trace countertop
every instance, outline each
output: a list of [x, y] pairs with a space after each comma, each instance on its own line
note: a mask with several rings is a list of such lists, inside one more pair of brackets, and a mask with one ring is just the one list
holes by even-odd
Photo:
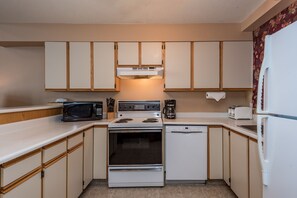
[[56, 104], [39, 105], [33, 106], [28, 106], [12, 107], [8, 107], [0, 108], [0, 114], [8, 113], [21, 112], [37, 110], [49, 109], [58, 108], [63, 106], [63, 104], [59, 104], [55, 103]]
[[[97, 121], [71, 122], [61, 122], [61, 116], [52, 116], [50, 117], [37, 119], [8, 124], [0, 125], [0, 164], [1, 164], [13, 159], [51, 143], [75, 133], [96, 125], [108, 125], [112, 120], [105, 119]], [[246, 135], [255, 139], [257, 139], [257, 134], [249, 130], [247, 130], [237, 126], [238, 125], [251, 125], [255, 124], [255, 120], [246, 120], [238, 121], [230, 119], [226, 117], [219, 116], [215, 117], [215, 113], [213, 117], [209, 116], [203, 117], [200, 113], [198, 117], [177, 118], [173, 120], [165, 119], [163, 121], [164, 125], [221, 125]]]

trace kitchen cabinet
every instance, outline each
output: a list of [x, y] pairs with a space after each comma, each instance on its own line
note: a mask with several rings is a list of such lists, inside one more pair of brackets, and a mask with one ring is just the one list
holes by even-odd
[[84, 180], [83, 178], [84, 189], [87, 187], [92, 180], [93, 178], [93, 128], [91, 128], [89, 129], [84, 131]]
[[41, 174], [40, 169], [39, 171], [35, 173], [30, 176], [27, 176], [26, 179], [21, 180], [24, 181], [19, 183], [14, 187], [14, 188], [2, 194], [0, 194], [0, 198], [17, 198], [24, 197], [37, 198], [41, 198], [42, 193], [41, 182]]
[[165, 45], [165, 91], [168, 90], [190, 90], [191, 88], [191, 43], [189, 42], [166, 42]]
[[66, 68], [67, 62], [67, 43], [65, 42], [45, 42], [45, 89], [66, 90], [67, 88], [67, 82], [66, 78], [67, 74]]
[[141, 45], [141, 65], [162, 65], [162, 43], [160, 42], [142, 42]]
[[67, 180], [67, 159], [66, 155], [65, 155], [45, 166], [44, 170], [43, 187], [43, 198], [64, 197], [66, 197], [67, 187], [66, 188]]
[[139, 43], [137, 42], [120, 42], [116, 45], [118, 45], [118, 65], [139, 65]]
[[42, 168], [41, 158], [42, 154], [40, 149], [37, 150], [17, 158], [5, 163], [0, 166], [1, 178], [0, 176], [1, 182], [0, 181], [1, 186], [0, 191], [1, 189], [0, 197], [3, 198], [27, 197], [40, 198], [41, 196], [41, 166]]
[[83, 189], [83, 138], [82, 133], [80, 133], [68, 138], [68, 151], [67, 176], [68, 176], [67, 181], [67, 192], [68, 198], [77, 198], [82, 193]]
[[94, 70], [94, 89], [97, 90], [115, 90], [116, 86], [115, 71], [115, 58], [114, 43], [112, 42], [94, 42], [93, 47]]
[[209, 135], [208, 140], [209, 138], [208, 146], [209, 152], [208, 150], [209, 156], [209, 169], [208, 178], [211, 179], [223, 179], [223, 149], [222, 140], [223, 136], [222, 127], [210, 126], [209, 125], [208, 132]]
[[250, 181], [249, 179], [250, 184], [249, 187], [250, 198], [262, 198], [263, 190], [262, 179], [261, 175], [262, 175], [261, 171], [261, 167], [258, 152], [258, 145], [257, 140], [251, 139], [250, 137], [249, 142], [249, 175]]
[[193, 66], [195, 67], [193, 69], [194, 73], [194, 89], [219, 89], [220, 87], [220, 46], [219, 42], [194, 42], [193, 60], [194, 62]]
[[70, 72], [69, 76], [70, 80], [70, 89], [78, 90], [82, 89], [83, 90], [90, 90], [91, 88], [91, 49], [90, 42], [70, 42], [69, 57], [69, 68]]
[[66, 197], [67, 188], [66, 183], [67, 185], [67, 144], [66, 139], [62, 139], [64, 140], [58, 141], [56, 142], [46, 146], [43, 149], [43, 168], [44, 174], [42, 186], [43, 186], [43, 198], [62, 197]]
[[230, 156], [231, 160], [230, 162], [231, 170], [230, 174], [231, 178], [231, 188], [236, 195], [241, 198], [248, 198], [249, 196], [249, 167], [248, 145], [249, 147], [248, 139], [247, 137], [243, 135], [233, 131], [231, 131], [230, 136]]
[[223, 178], [227, 185], [230, 186], [230, 133], [228, 129], [224, 128], [223, 129]]
[[93, 176], [94, 179], [107, 179], [107, 126], [100, 127], [98, 126], [96, 127], [94, 127], [94, 158], [93, 165], [94, 169]]
[[224, 89], [239, 89], [252, 88], [252, 76], [253, 54], [253, 45], [252, 41], [245, 41], [241, 42], [235, 41], [233, 42], [223, 42], [223, 60], [222, 83]]

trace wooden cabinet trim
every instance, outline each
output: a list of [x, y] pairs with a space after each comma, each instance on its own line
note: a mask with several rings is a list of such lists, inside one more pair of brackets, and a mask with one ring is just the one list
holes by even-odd
[[91, 91], [95, 90], [94, 89], [94, 42], [90, 42], [90, 81]]
[[51, 166], [62, 159], [67, 156], [67, 152], [65, 152], [63, 153], [49, 161], [45, 163], [43, 163], [43, 168], [47, 168]]
[[[68, 136], [67, 138], [69, 139], [79, 135], [84, 132], [82, 131], [78, 131], [80, 132], [77, 132], [74, 134]], [[90, 129], [88, 128], [84, 130]], [[90, 126], [90, 128], [91, 128], [91, 127]]]
[[67, 138], [62, 138], [64, 139], [61, 139], [52, 143], [49, 144], [43, 147], [44, 150], [46, 150], [50, 148], [63, 142], [67, 140]]
[[68, 41], [66, 44], [66, 86], [68, 92], [70, 88], [70, 44]]
[[42, 151], [41, 147], [40, 149], [38, 149], [23, 155], [14, 159], [9, 161], [2, 164], [1, 163], [1, 168], [7, 168], [18, 163], [19, 162], [24, 160], [28, 158], [37, 154], [37, 153], [41, 153], [41, 149]]
[[246, 137], [248, 139], [250, 137], [239, 132], [235, 131], [231, 129], [229, 129], [229, 131], [239, 135], [243, 137]]
[[35, 110], [19, 112], [6, 113], [0, 114], [0, 124], [5, 124], [22, 121], [40, 118], [52, 116], [61, 114], [62, 112], [62, 107], [57, 107], [59, 108], [45, 109], [39, 110]]
[[249, 137], [249, 140], [254, 142], [258, 143], [258, 140], [251, 137]]
[[16, 180], [6, 186], [1, 188], [1, 193], [4, 194], [8, 193], [9, 192], [20, 185], [28, 180], [34, 176], [42, 171], [42, 166], [41, 166], [37, 168], [27, 174]]
[[69, 149], [68, 149], [67, 153], [69, 154], [73, 152], [83, 146], [83, 142], [80, 143]]
[[219, 43], [219, 57], [220, 55], [219, 60], [219, 79], [220, 77], [219, 82], [219, 89], [222, 90], [223, 88], [223, 43], [221, 40]]

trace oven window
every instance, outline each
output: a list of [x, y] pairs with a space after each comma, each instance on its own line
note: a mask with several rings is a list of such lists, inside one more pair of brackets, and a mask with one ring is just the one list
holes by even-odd
[[161, 130], [158, 132], [144, 132], [122, 133], [124, 132], [118, 133], [109, 133], [109, 165], [134, 165], [157, 164], [162, 164], [162, 134]]

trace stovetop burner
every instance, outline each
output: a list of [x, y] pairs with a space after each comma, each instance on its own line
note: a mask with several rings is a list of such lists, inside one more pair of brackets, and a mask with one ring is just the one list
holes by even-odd
[[147, 118], [147, 119], [142, 121], [142, 122], [147, 123], [153, 123], [158, 122], [158, 119], [154, 118]]
[[114, 123], [128, 123], [128, 121], [132, 121], [134, 119], [128, 118], [125, 118], [118, 120]]

